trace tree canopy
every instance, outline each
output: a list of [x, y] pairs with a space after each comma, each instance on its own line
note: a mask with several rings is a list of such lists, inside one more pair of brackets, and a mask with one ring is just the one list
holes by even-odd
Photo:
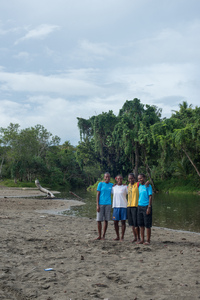
[[114, 178], [119, 172], [124, 176], [131, 172], [135, 173], [136, 179], [139, 173], [146, 173], [155, 190], [154, 180], [165, 180], [175, 176], [181, 178], [187, 179], [193, 176], [199, 180], [200, 174], [200, 108], [189, 105], [185, 102], [179, 105], [179, 111], [173, 111], [170, 118], [161, 118], [161, 109], [153, 105], [143, 105], [139, 99], [135, 98], [125, 102], [117, 115], [110, 111], [95, 115], [87, 119], [77, 117], [80, 134], [80, 141], [76, 147], [72, 146], [68, 140], [61, 145], [59, 136], [54, 136], [41, 125], [20, 130], [20, 124], [11, 124], [6, 128], [0, 128], [0, 178], [11, 178], [17, 181], [32, 181], [38, 178], [49, 184], [57, 184], [70, 187], [86, 186], [94, 183], [104, 172], [109, 171]]

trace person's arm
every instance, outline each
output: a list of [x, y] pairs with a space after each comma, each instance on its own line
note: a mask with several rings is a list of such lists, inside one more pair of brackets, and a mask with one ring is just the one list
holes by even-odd
[[149, 204], [147, 208], [146, 214], [149, 215], [151, 213], [152, 205], [152, 195], [149, 195]]
[[151, 213], [152, 205], [152, 188], [150, 184], [149, 187], [147, 189], [149, 196], [149, 202], [146, 213], [147, 215]]
[[100, 191], [97, 191], [96, 204], [97, 202], [97, 212], [100, 212], [99, 200], [100, 198]]
[[146, 181], [145, 186], [148, 187], [149, 187], [150, 182], [148, 181]]
[[128, 194], [128, 186], [126, 184], [126, 194]]

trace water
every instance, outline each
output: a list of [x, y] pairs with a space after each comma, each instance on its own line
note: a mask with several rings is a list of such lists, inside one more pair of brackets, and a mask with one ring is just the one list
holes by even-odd
[[[200, 232], [200, 196], [195, 195], [191, 194], [187, 195], [177, 194], [168, 194], [160, 193], [153, 196], [153, 226], [162, 227], [173, 229], [191, 231], [196, 232]], [[96, 192], [88, 192], [79, 190], [75, 192], [75, 193], [84, 199], [85, 205], [71, 208], [72, 209], [63, 213], [69, 215], [77, 216], [81, 217], [96, 218]], [[69, 192], [63, 192], [58, 196], [68, 199], [72, 199], [79, 200], [79, 199], [69, 194]]]

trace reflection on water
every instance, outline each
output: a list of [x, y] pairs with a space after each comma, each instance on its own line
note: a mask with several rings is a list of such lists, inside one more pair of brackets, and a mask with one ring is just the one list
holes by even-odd
[[[196, 232], [200, 232], [200, 196], [189, 194], [190, 195], [174, 194], [167, 194], [161, 193], [153, 195], [153, 225], [159, 227], [164, 227], [174, 229], [190, 231]], [[75, 193], [83, 198], [86, 205], [71, 208], [71, 210], [64, 212], [64, 214], [92, 218], [96, 218], [96, 193], [79, 190]], [[69, 194], [69, 192], [62, 192], [59, 196], [68, 199], [73, 199], [78, 200], [77, 198]]]

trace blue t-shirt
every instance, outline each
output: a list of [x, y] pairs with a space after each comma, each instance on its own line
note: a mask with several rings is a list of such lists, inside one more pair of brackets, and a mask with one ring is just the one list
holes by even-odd
[[100, 182], [98, 185], [97, 190], [98, 191], [100, 192], [99, 205], [111, 205], [111, 192], [113, 184], [111, 183]]
[[144, 185], [140, 184], [139, 187], [139, 200], [138, 205], [141, 206], [145, 206], [149, 205], [149, 195], [152, 195], [152, 188], [150, 184], [149, 187], [147, 187]]

